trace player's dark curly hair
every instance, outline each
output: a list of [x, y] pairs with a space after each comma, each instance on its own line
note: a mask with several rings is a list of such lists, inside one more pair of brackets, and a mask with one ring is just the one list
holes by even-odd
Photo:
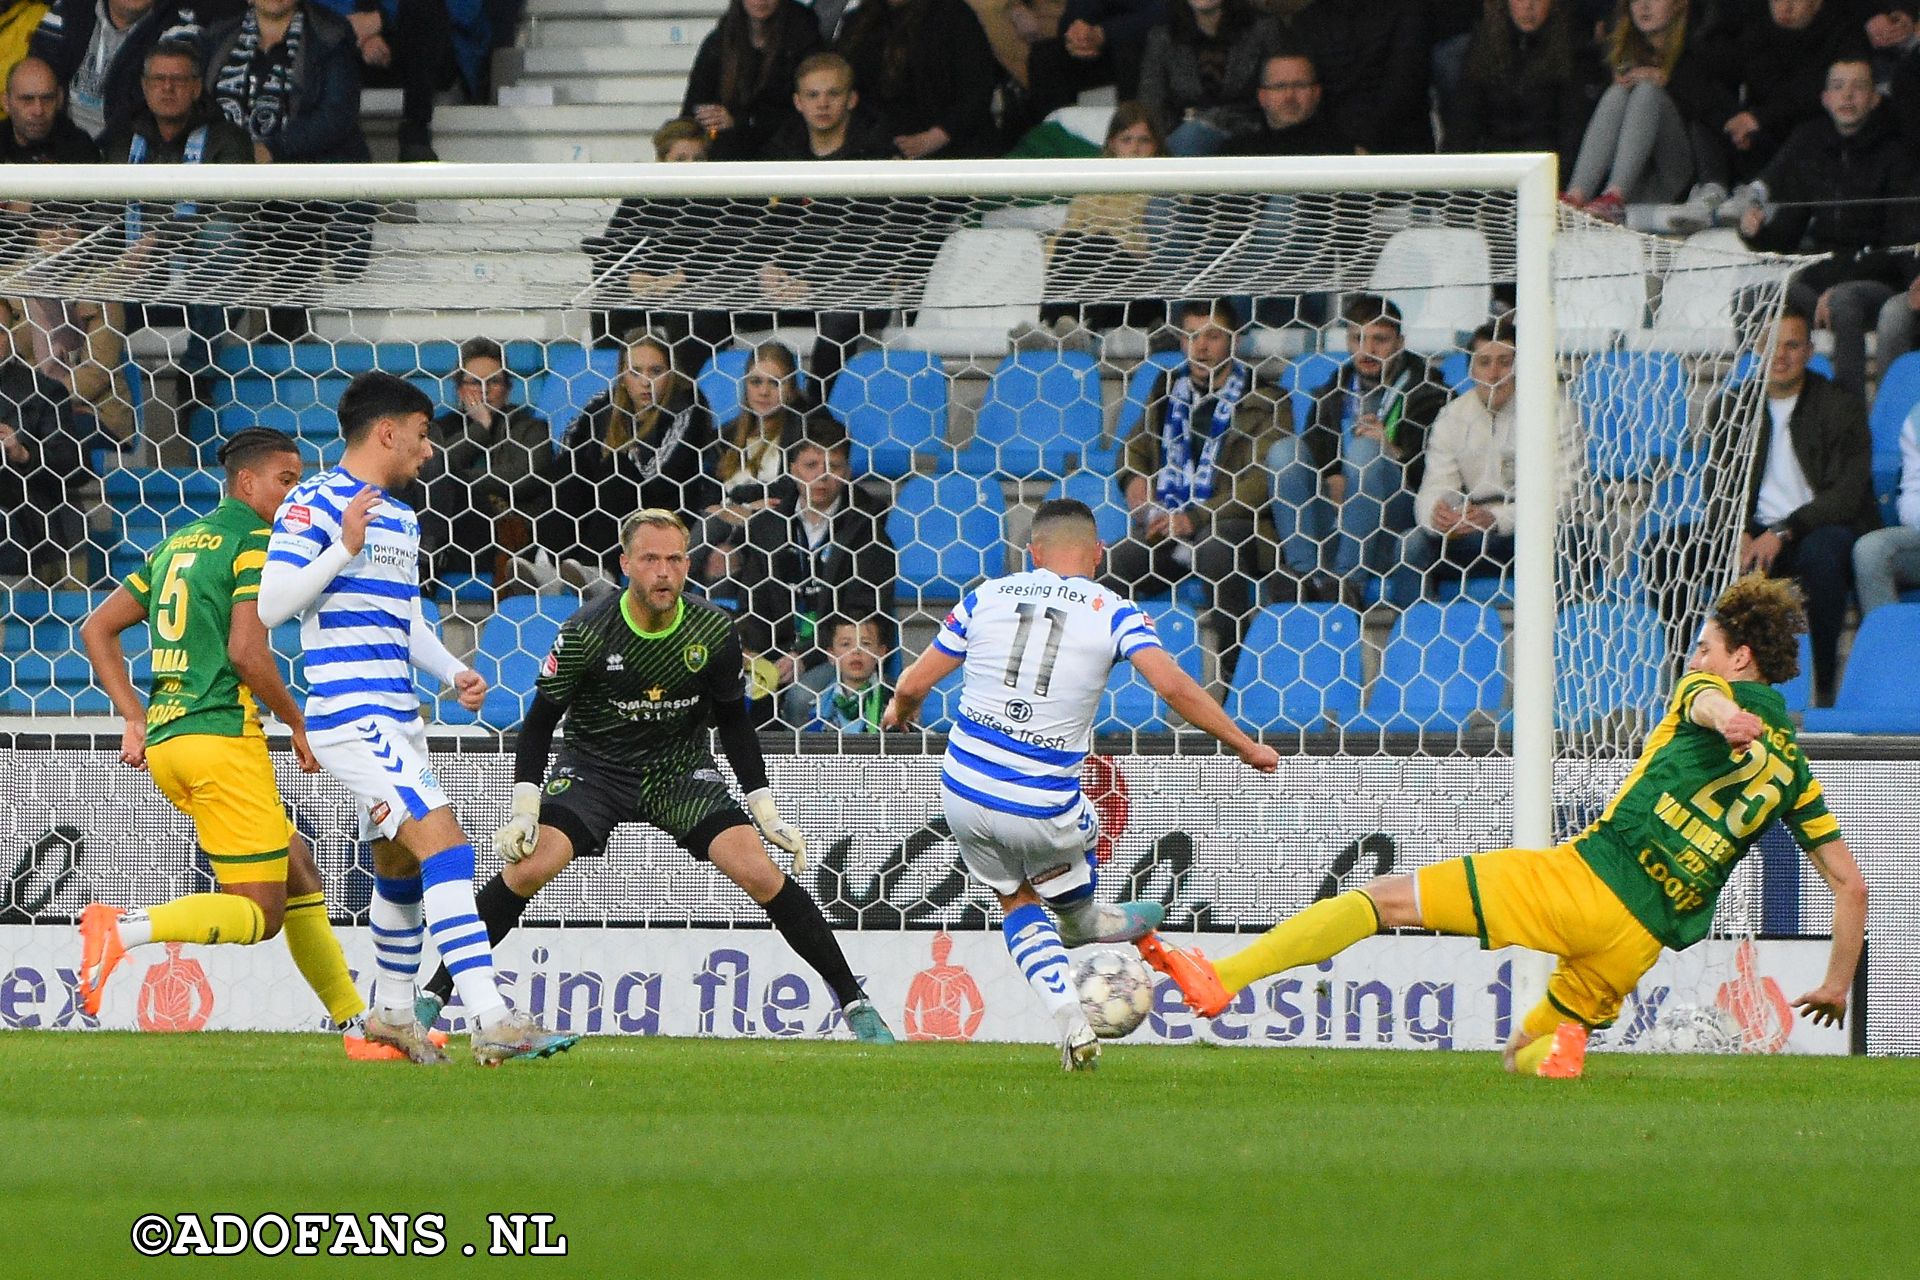
[[1796, 581], [1753, 573], [1741, 577], [1718, 598], [1713, 608], [1712, 620], [1719, 628], [1730, 651], [1744, 645], [1750, 648], [1762, 679], [1772, 684], [1784, 683], [1799, 673], [1798, 637], [1807, 630], [1803, 596]]
[[286, 433], [276, 429], [263, 427], [252, 427], [240, 431], [223, 443], [217, 452], [217, 460], [225, 469], [230, 481], [241, 472], [253, 469], [268, 457], [286, 453], [299, 454], [298, 443]]

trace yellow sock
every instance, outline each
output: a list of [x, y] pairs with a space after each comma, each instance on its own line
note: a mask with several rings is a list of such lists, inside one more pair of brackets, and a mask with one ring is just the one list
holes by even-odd
[[323, 893], [316, 893], [288, 898], [283, 931], [291, 957], [310, 987], [321, 1000], [335, 1024], [343, 1024], [366, 1010], [366, 1004], [355, 987], [340, 945], [326, 914]]
[[248, 898], [228, 893], [204, 893], [186, 896], [148, 909], [152, 941], [209, 944], [224, 943], [246, 945], [260, 941], [266, 921], [260, 907]]
[[1539, 1066], [1552, 1050], [1555, 1040], [1554, 1033], [1550, 1031], [1546, 1034], [1538, 1037], [1517, 1052], [1515, 1058], [1516, 1074], [1530, 1076], [1537, 1074]]
[[1371, 899], [1357, 889], [1317, 903], [1280, 924], [1243, 949], [1214, 963], [1219, 977], [1229, 992], [1238, 991], [1261, 977], [1325, 960], [1380, 930], [1379, 914]]

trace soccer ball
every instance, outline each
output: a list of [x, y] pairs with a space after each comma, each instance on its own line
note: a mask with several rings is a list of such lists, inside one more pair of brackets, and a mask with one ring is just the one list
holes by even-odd
[[1742, 1043], [1739, 1025], [1723, 1010], [1715, 1006], [1682, 1004], [1669, 1007], [1660, 1014], [1649, 1037], [1649, 1047], [1656, 1052], [1686, 1054], [1728, 1054], [1738, 1052]]
[[1135, 956], [1115, 951], [1102, 951], [1084, 959], [1075, 966], [1073, 977], [1081, 1005], [1094, 1032], [1102, 1039], [1116, 1039], [1128, 1035], [1143, 1021], [1153, 1004], [1155, 981], [1144, 963]]

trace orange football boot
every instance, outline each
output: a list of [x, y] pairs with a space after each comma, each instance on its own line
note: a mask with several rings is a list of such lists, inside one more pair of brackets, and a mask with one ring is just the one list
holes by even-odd
[[1552, 1047], [1536, 1069], [1535, 1075], [1543, 1078], [1576, 1079], [1582, 1077], [1589, 1034], [1588, 1028], [1581, 1023], [1564, 1020], [1554, 1030]]
[[1223, 986], [1212, 963], [1197, 949], [1182, 949], [1168, 946], [1156, 932], [1150, 932], [1135, 942], [1143, 959], [1149, 966], [1172, 979], [1179, 989], [1184, 1000], [1194, 1011], [1207, 1018], [1218, 1017], [1229, 1005], [1233, 998]]
[[83, 1011], [91, 1017], [99, 1014], [105, 982], [114, 968], [127, 955], [118, 930], [120, 908], [96, 903], [86, 907], [81, 914], [79, 926], [83, 954], [77, 985]]

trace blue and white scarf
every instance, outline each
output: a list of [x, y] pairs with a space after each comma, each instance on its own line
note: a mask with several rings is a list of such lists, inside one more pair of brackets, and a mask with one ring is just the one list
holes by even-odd
[[1215, 394], [1207, 441], [1196, 458], [1191, 448], [1189, 426], [1197, 398], [1190, 372], [1185, 369], [1172, 380], [1162, 428], [1163, 464], [1156, 478], [1155, 492], [1158, 503], [1169, 511], [1178, 511], [1197, 503], [1206, 503], [1213, 495], [1216, 463], [1222, 443], [1232, 425], [1237, 406], [1251, 384], [1251, 369], [1237, 360], [1230, 365], [1228, 376]]

